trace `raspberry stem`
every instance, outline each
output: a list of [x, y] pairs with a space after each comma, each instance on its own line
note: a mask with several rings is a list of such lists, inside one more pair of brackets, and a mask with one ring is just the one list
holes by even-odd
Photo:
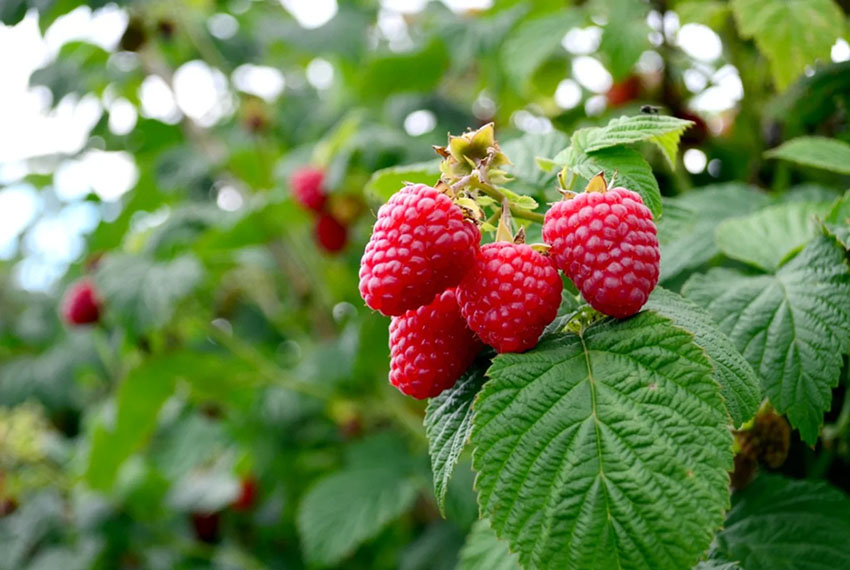
[[[506, 200], [506, 196], [495, 187], [474, 178], [470, 178], [468, 182], [469, 185], [501, 203]], [[509, 204], [511, 212], [515, 218], [523, 219], [542, 224], [544, 220], [544, 215], [539, 213], [533, 212], [519, 208], [512, 204]]]

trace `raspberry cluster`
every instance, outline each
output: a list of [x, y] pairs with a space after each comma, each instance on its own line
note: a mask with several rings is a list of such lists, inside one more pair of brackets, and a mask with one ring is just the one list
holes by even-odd
[[561, 300], [562, 284], [558, 269], [568, 276], [593, 308], [609, 316], [626, 319], [644, 306], [659, 277], [659, 248], [653, 216], [638, 194], [624, 188], [609, 189], [600, 175], [585, 191], [553, 205], [545, 216], [543, 230], [544, 245], [532, 247], [510, 236], [508, 217], [500, 221], [499, 241], [480, 246], [480, 231], [446, 192], [422, 184], [405, 186], [380, 208], [370, 241], [361, 260], [359, 291], [368, 306], [390, 317], [391, 383], [404, 393], [420, 399], [434, 396], [454, 385], [486, 343], [500, 353], [525, 351], [534, 347], [546, 327], [554, 320]]
[[420, 184], [405, 186], [380, 208], [371, 238], [361, 261], [359, 291], [369, 307], [393, 318], [390, 325], [391, 370], [390, 381], [405, 394], [418, 398], [433, 397], [453, 385], [470, 365], [486, 343], [500, 352], [523, 351], [534, 346], [546, 325], [554, 319], [559, 305], [562, 284], [555, 268], [547, 257], [524, 244], [501, 242], [480, 246], [481, 234], [475, 222], [469, 219], [449, 195], [435, 188]]
[[314, 235], [317, 243], [325, 252], [334, 253], [341, 251], [346, 245], [348, 238], [348, 227], [328, 210], [328, 196], [324, 185], [325, 179], [325, 174], [323, 170], [313, 167], [304, 167], [295, 171], [289, 180], [294, 200], [303, 208], [316, 214], [314, 228]]
[[66, 323], [72, 326], [80, 326], [98, 322], [101, 314], [101, 302], [93, 281], [87, 278], [83, 278], [70, 286], [64, 295], [61, 306], [61, 314]]

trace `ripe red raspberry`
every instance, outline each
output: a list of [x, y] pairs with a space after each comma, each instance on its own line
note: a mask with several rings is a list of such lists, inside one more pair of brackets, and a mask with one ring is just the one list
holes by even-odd
[[658, 281], [660, 254], [656, 228], [651, 213], [638, 194], [624, 188], [615, 188], [602, 192], [587, 192], [553, 205], [546, 215], [543, 230], [543, 240], [551, 246], [551, 254], [557, 266], [573, 281], [589, 304], [601, 313], [618, 318], [625, 318], [638, 312], [645, 303]]
[[69, 287], [63, 299], [61, 309], [61, 313], [64, 319], [68, 324], [76, 326], [98, 322], [100, 315], [101, 304], [93, 282], [88, 279], [82, 279]]
[[487, 344], [493, 347], [500, 353], [525, 351], [535, 346], [543, 330], [555, 318], [561, 300], [562, 282], [551, 260], [526, 245], [507, 242], [495, 242], [482, 246], [473, 266], [458, 286], [458, 300], [463, 315], [471, 328]]
[[326, 203], [327, 197], [323, 184], [324, 178], [324, 172], [320, 169], [312, 167], [304, 167], [295, 171], [290, 180], [293, 196], [297, 203], [305, 208], [318, 212], [322, 211]]
[[480, 233], [475, 224], [464, 219], [461, 209], [446, 195], [423, 184], [404, 187], [380, 208], [372, 234], [361, 261], [359, 290], [368, 307], [390, 316], [395, 316], [429, 303], [441, 292], [457, 285], [474, 259], [480, 239]]
[[438, 296], [429, 304], [392, 318], [389, 330], [391, 357], [390, 382], [405, 394], [420, 399], [436, 396], [444, 390], [451, 387], [472, 363], [484, 345], [469, 328], [459, 309], [455, 289], [448, 289]]
[[330, 253], [334, 253], [338, 252], [344, 248], [347, 242], [348, 231], [346, 227], [330, 214], [325, 213], [321, 213], [316, 221], [315, 228], [315, 236], [318, 243], [324, 250]]
[[234, 511], [241, 512], [247, 511], [253, 508], [257, 501], [258, 487], [258, 482], [253, 476], [249, 475], [242, 479], [240, 485], [240, 494], [231, 506]]

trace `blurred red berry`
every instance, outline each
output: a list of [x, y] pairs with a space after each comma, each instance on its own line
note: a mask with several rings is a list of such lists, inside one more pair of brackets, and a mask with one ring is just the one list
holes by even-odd
[[76, 326], [98, 322], [100, 317], [101, 305], [94, 283], [89, 279], [83, 279], [71, 285], [66, 292], [62, 302], [61, 312], [64, 319], [68, 324]]
[[619, 107], [624, 105], [639, 98], [642, 88], [641, 80], [638, 76], [632, 75], [619, 82], [613, 84], [606, 94], [609, 107]]
[[219, 512], [205, 513], [196, 512], [191, 514], [191, 519], [195, 535], [199, 541], [210, 544], [218, 542], [220, 538], [220, 516]]
[[328, 198], [323, 185], [324, 179], [324, 172], [320, 169], [313, 167], [304, 167], [295, 171], [291, 178], [291, 186], [294, 199], [304, 208], [318, 212], [322, 211]]
[[346, 227], [330, 214], [323, 213], [316, 219], [315, 230], [315, 234], [318, 244], [326, 251], [332, 253], [338, 252], [344, 248], [347, 242], [348, 231]]
[[232, 508], [234, 511], [241, 512], [247, 511], [253, 508], [256, 504], [258, 491], [258, 482], [254, 477], [249, 475], [243, 478], [241, 482], [240, 494], [232, 504]]

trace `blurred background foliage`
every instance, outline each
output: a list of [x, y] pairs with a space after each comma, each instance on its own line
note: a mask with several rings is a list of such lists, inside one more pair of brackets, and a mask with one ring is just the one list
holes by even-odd
[[[430, 146], [446, 142], [446, 135], [494, 121], [518, 190], [549, 202], [557, 196], [551, 175], [537, 168], [535, 157], [551, 158], [567, 145], [566, 133], [650, 106], [697, 123], [685, 133], [679, 168], [671, 169], [659, 152], [646, 148], [665, 201], [662, 282], [675, 290], [693, 270], [719, 262], [712, 232], [724, 217], [752, 212], [781, 196], [828, 203], [847, 187], [847, 175], [765, 159], [762, 152], [798, 135], [815, 134], [848, 140], [850, 48], [844, 38], [847, 4], [821, 0], [793, 4], [769, 0], [711, 1], [560, 0], [471, 2], [334, 0], [1, 0], [0, 5], [0, 100], [0, 421], [0, 569], [101, 568], [495, 568], [499, 545], [478, 519], [470, 468], [464, 462], [450, 485], [445, 521], [434, 504], [422, 419], [424, 405], [404, 398], [388, 385], [387, 320], [364, 307], [356, 289], [358, 262], [378, 206], [405, 181], [435, 181], [439, 169]], [[292, 202], [289, 178], [297, 168], [310, 165], [324, 169], [330, 212], [348, 228], [348, 244], [336, 254], [317, 245], [313, 216]], [[85, 275], [95, 280], [106, 307], [99, 325], [73, 328], [61, 323], [58, 302], [67, 286]], [[849, 488], [846, 437], [824, 453], [795, 442], [786, 472], [829, 477]], [[735, 203], [736, 188], [767, 189]]]

